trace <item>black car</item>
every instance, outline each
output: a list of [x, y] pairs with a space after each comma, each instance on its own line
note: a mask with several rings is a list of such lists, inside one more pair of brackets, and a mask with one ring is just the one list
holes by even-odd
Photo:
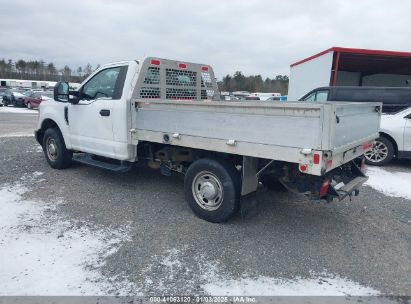
[[25, 96], [22, 91], [20, 91], [16, 89], [9, 89], [4, 92], [3, 100], [3, 104], [6, 106], [10, 105], [19, 106], [25, 106], [24, 100], [25, 98]]
[[331, 87], [320, 87], [311, 91], [298, 100], [303, 101], [315, 101], [319, 102], [330, 101], [363, 102], [382, 102], [383, 106], [382, 111], [385, 113], [396, 113], [411, 106], [411, 87], [381, 87], [349, 86], [335, 86]]
[[6, 89], [4, 88], [0, 88], [0, 107], [3, 106], [3, 101], [5, 94]]
[[255, 101], [260, 101], [260, 97], [256, 96], [247, 96], [246, 95], [245, 100], [250, 101], [250, 100]]

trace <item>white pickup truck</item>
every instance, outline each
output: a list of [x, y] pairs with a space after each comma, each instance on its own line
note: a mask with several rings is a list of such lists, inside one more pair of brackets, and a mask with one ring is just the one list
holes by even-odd
[[292, 191], [304, 194], [314, 199], [330, 200], [358, 194], [358, 188], [367, 178], [361, 171], [363, 160], [359, 157], [369, 150], [379, 132], [381, 103], [297, 103], [225, 102], [219, 101], [219, 93], [212, 68], [206, 65], [148, 57], [140, 61], [126, 61], [103, 65], [87, 78], [76, 91], [69, 91], [68, 83], [60, 82], [55, 86], [54, 99], [41, 103], [36, 138], [43, 148], [46, 159], [53, 168], [60, 169], [68, 167], [73, 160], [78, 162], [120, 172], [129, 170], [134, 162], [142, 162], [166, 175], [185, 174], [185, 197], [194, 213], [201, 218], [213, 222], [222, 222], [230, 218], [239, 208], [255, 202], [254, 195], [260, 182], [268, 187], [278, 182]]

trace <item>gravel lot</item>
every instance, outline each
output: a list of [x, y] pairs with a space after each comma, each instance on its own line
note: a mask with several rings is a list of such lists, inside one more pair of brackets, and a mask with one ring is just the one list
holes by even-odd
[[[47, 206], [42, 216], [43, 221], [25, 226], [24, 234], [47, 223], [53, 228], [56, 221], [62, 221], [56, 237], [62, 246], [72, 231], [83, 231], [84, 236], [99, 234], [101, 243], [96, 244], [98, 261], [81, 263], [85, 273], [93, 273], [93, 277], [84, 280], [100, 287], [104, 294], [199, 294], [221, 292], [217, 287], [239, 284], [244, 287], [279, 283], [308, 285], [313, 282], [320, 288], [326, 285], [338, 285], [337, 281], [352, 282], [359, 286], [384, 294], [411, 295], [411, 229], [411, 214], [410, 199], [388, 196], [367, 186], [363, 187], [359, 197], [338, 203], [324, 204], [311, 203], [304, 198], [287, 192], [272, 192], [262, 188], [258, 193], [257, 215], [247, 218], [237, 217], [225, 224], [211, 224], [195, 217], [184, 200], [183, 180], [180, 176], [166, 177], [156, 171], [137, 167], [125, 174], [114, 174], [100, 169], [77, 165], [64, 171], [54, 170], [49, 167], [34, 137], [15, 136], [33, 133], [37, 115], [22, 113], [7, 113], [0, 111], [0, 188], [17, 184], [26, 188], [20, 199]], [[0, 279], [11, 283], [0, 285], [0, 295], [8, 294], [7, 290], [25, 290], [29, 294], [57, 293], [51, 289], [35, 289], [17, 275], [12, 277], [0, 269]], [[392, 172], [403, 172], [411, 174], [411, 161], [398, 161], [383, 169]], [[93, 294], [100, 291], [83, 286], [68, 287], [72, 294]], [[4, 237], [0, 240], [2, 267], [7, 263], [7, 241]], [[83, 247], [92, 248], [90, 236]], [[44, 233], [54, 234], [46, 228]], [[64, 278], [59, 279], [64, 285]]]

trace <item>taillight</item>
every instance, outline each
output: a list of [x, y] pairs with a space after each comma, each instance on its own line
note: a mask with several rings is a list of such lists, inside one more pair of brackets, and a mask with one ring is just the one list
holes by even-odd
[[152, 65], [160, 65], [160, 60], [152, 59], [151, 62]]
[[320, 198], [323, 197], [327, 196], [330, 184], [329, 180], [327, 179], [326, 179], [322, 182], [321, 187], [319, 193]]
[[317, 153], [316, 152], [313, 156], [313, 163], [315, 164], [319, 164], [320, 162], [320, 155]]
[[203, 71], [207, 71], [210, 69], [206, 66], [202, 66], [201, 69]]
[[179, 63], [178, 67], [179, 65], [179, 68], [184, 69], [186, 69], [187, 65], [186, 67], [186, 64], [182, 63]]

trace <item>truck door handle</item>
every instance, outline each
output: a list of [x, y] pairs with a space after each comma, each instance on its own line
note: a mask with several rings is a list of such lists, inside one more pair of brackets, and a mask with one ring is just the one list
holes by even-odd
[[106, 109], [101, 109], [99, 113], [100, 113], [101, 116], [110, 116], [110, 110]]

